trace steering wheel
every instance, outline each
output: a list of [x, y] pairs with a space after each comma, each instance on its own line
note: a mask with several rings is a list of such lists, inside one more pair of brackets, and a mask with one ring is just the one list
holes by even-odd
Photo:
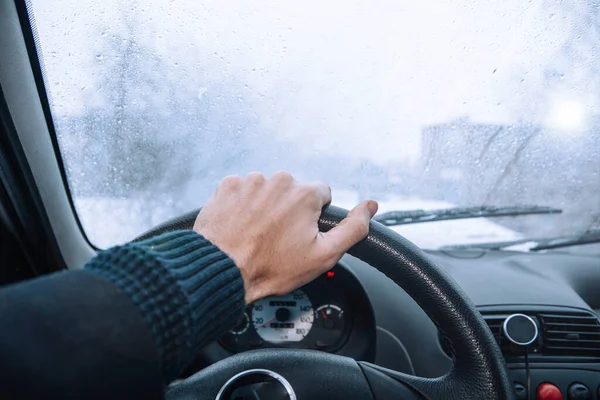
[[[319, 400], [376, 399], [427, 399], [488, 400], [515, 399], [515, 393], [508, 375], [504, 359], [492, 334], [473, 303], [453, 279], [419, 248], [395, 232], [372, 220], [369, 235], [351, 249], [349, 253], [376, 268], [407, 292], [419, 305], [448, 340], [453, 351], [453, 366], [447, 374], [438, 378], [416, 377], [338, 355], [311, 350], [271, 348], [244, 352], [225, 358], [168, 389], [166, 399], [192, 399], [213, 400], [231, 379], [254, 373], [266, 372], [280, 381], [291, 394], [290, 398]], [[192, 229], [198, 210], [156, 227], [137, 239], [142, 239], [175, 229]], [[334, 206], [324, 207], [319, 222], [320, 231], [327, 231], [335, 226], [346, 216], [348, 211]]]

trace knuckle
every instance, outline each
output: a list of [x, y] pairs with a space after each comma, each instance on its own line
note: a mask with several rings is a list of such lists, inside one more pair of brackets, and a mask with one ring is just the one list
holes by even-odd
[[322, 181], [316, 181], [315, 183], [314, 181], [314, 186], [321, 192], [324, 194], [331, 194], [331, 187], [326, 183]]
[[322, 188], [330, 191], [331, 189], [330, 185], [325, 182], [321, 181], [317, 181], [316, 180], [315, 185], [322, 187]]
[[246, 177], [246, 181], [253, 184], [259, 185], [265, 182], [266, 180], [265, 176], [262, 173], [258, 172], [250, 172]]
[[324, 182], [319, 182], [319, 183], [321, 186], [323, 191], [327, 196], [330, 200], [332, 197], [332, 193], [331, 186], [328, 184]]
[[242, 181], [240, 177], [237, 175], [228, 175], [221, 180], [219, 184], [219, 187], [226, 189], [234, 189], [240, 185]]
[[282, 170], [281, 171], [277, 171], [272, 177], [273, 180], [279, 182], [290, 182], [294, 181], [294, 179], [291, 174], [288, 171]]

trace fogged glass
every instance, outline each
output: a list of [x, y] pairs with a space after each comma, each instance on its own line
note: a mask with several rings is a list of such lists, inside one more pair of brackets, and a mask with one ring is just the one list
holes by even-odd
[[398, 227], [398, 231], [426, 249], [450, 244], [569, 234], [600, 226], [600, 60], [600, 14], [590, 1], [510, 0], [499, 2], [455, 0], [398, 1], [394, 0], [273, 2], [261, 1], [141, 1], [33, 0], [30, 9], [37, 31], [54, 121], [77, 211], [91, 243], [103, 248], [130, 239], [166, 219], [201, 206], [222, 176], [259, 171], [269, 174], [285, 168], [302, 180], [323, 180], [333, 185], [333, 203], [348, 208], [366, 197], [381, 201], [381, 211], [441, 208], [472, 205], [512, 205], [537, 204], [563, 208], [563, 215], [453, 221]]

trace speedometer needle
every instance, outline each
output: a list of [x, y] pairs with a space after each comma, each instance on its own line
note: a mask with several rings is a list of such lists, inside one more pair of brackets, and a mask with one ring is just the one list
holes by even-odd
[[271, 319], [260, 326], [262, 328], [269, 324], [275, 320], [276, 320], [276, 317], [275, 317]]
[[327, 320], [327, 317], [323, 310], [320, 310], [321, 314], [325, 320], [326, 318]]

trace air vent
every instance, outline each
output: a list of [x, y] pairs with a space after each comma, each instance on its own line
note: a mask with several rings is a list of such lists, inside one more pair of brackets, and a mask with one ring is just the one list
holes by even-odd
[[[503, 354], [509, 358], [519, 357], [524, 356], [523, 349], [515, 345], [505, 338], [502, 332], [502, 326], [506, 318], [512, 314], [506, 314], [484, 314], [482, 315], [484, 319], [491, 331]], [[444, 336], [440, 334], [440, 343], [443, 350], [447, 355], [451, 355], [451, 347], [448, 341]], [[537, 351], [539, 340], [533, 347]]]
[[542, 351], [544, 355], [567, 356], [600, 357], [600, 324], [597, 317], [591, 313], [564, 313], [539, 313], [538, 316], [542, 324], [543, 329], [542, 332], [544, 343]]
[[[501, 348], [504, 341], [502, 334], [502, 325], [507, 316], [508, 315], [483, 315], [484, 319], [486, 322], [498, 344]], [[505, 344], [508, 345], [508, 343]], [[503, 350], [504, 353], [504, 349]]]
[[[534, 344], [528, 347], [529, 355], [534, 362], [564, 362], [566, 357], [578, 362], [597, 361], [600, 357], [600, 322], [595, 314], [587, 312], [565, 312], [557, 310], [544, 312], [540, 310], [488, 313], [481, 313], [507, 361], [512, 362], [522, 361], [524, 354], [523, 348], [512, 343], [504, 336], [502, 328], [505, 319], [516, 312], [526, 314], [537, 323], [540, 335]], [[446, 354], [450, 355], [450, 346], [446, 339], [440, 335], [441, 345]]]
[[[512, 314], [490, 314], [486, 315], [482, 315], [500, 348], [502, 352], [505, 356], [522, 356], [524, 353], [522, 348], [512, 343], [504, 336], [502, 328], [504, 321]], [[540, 342], [539, 338], [532, 346], [533, 351], [537, 352]], [[535, 320], [536, 320], [535, 315], [529, 315]]]

